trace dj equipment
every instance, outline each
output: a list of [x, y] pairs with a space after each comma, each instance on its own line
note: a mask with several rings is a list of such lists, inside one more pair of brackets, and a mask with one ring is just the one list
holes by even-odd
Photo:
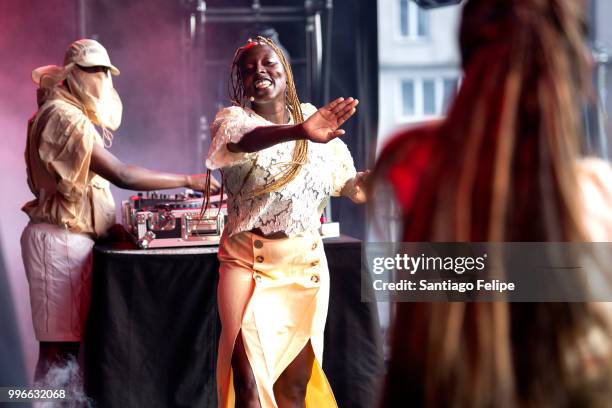
[[188, 190], [183, 194], [161, 194], [153, 193], [145, 196], [141, 193], [122, 202], [122, 211], [123, 225], [140, 248], [152, 248], [186, 246], [218, 245], [226, 221], [227, 211], [224, 201], [218, 196], [212, 196], [209, 208], [203, 212], [203, 198]]

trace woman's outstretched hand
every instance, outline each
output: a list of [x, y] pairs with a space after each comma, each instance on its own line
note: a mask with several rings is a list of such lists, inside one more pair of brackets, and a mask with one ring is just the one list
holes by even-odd
[[355, 113], [358, 100], [350, 97], [346, 99], [339, 98], [320, 108], [302, 124], [307, 139], [317, 143], [326, 143], [335, 138], [344, 134], [344, 130], [338, 128]]

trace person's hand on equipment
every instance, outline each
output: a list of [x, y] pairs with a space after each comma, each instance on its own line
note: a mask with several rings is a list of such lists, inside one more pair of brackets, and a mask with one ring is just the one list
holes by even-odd
[[[208, 178], [207, 172], [200, 174], [196, 174], [188, 176], [187, 188], [193, 189], [195, 191], [205, 191], [207, 186]], [[210, 175], [210, 192], [212, 196], [220, 192], [221, 185], [214, 176]]]
[[304, 121], [303, 128], [307, 138], [313, 142], [320, 143], [326, 143], [335, 138], [344, 134], [344, 130], [338, 128], [355, 113], [358, 100], [351, 97], [345, 99], [341, 97], [320, 108], [314, 114]]

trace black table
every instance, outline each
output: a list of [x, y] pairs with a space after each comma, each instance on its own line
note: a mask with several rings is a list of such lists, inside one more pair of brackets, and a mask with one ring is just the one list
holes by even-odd
[[[100, 407], [216, 407], [215, 365], [220, 327], [216, 302], [216, 289], [218, 277], [217, 247], [210, 247], [140, 250], [123, 250], [108, 246], [94, 247], [93, 296], [85, 343], [86, 379], [87, 392]], [[324, 240], [331, 276], [330, 308], [326, 327], [323, 365], [340, 407], [374, 407], [382, 370], [382, 352], [376, 304], [361, 302], [360, 271], [361, 241], [345, 237]]]

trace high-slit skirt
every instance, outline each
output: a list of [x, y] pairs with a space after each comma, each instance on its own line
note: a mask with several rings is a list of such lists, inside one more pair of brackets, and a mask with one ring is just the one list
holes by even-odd
[[262, 408], [277, 408], [273, 388], [277, 379], [307, 344], [311, 342], [315, 357], [311, 376], [306, 393], [306, 406], [313, 408], [337, 407], [331, 388], [322, 370], [323, 336], [327, 313], [329, 293], [329, 272], [321, 238], [317, 235], [277, 239], [267, 239], [249, 232], [242, 232], [229, 237], [223, 236], [219, 247], [220, 275], [218, 290], [219, 312], [222, 326], [217, 365], [218, 402], [220, 408], [234, 408], [235, 397], [231, 361], [234, 346], [238, 332], [242, 333], [245, 350], [256, 382]]

